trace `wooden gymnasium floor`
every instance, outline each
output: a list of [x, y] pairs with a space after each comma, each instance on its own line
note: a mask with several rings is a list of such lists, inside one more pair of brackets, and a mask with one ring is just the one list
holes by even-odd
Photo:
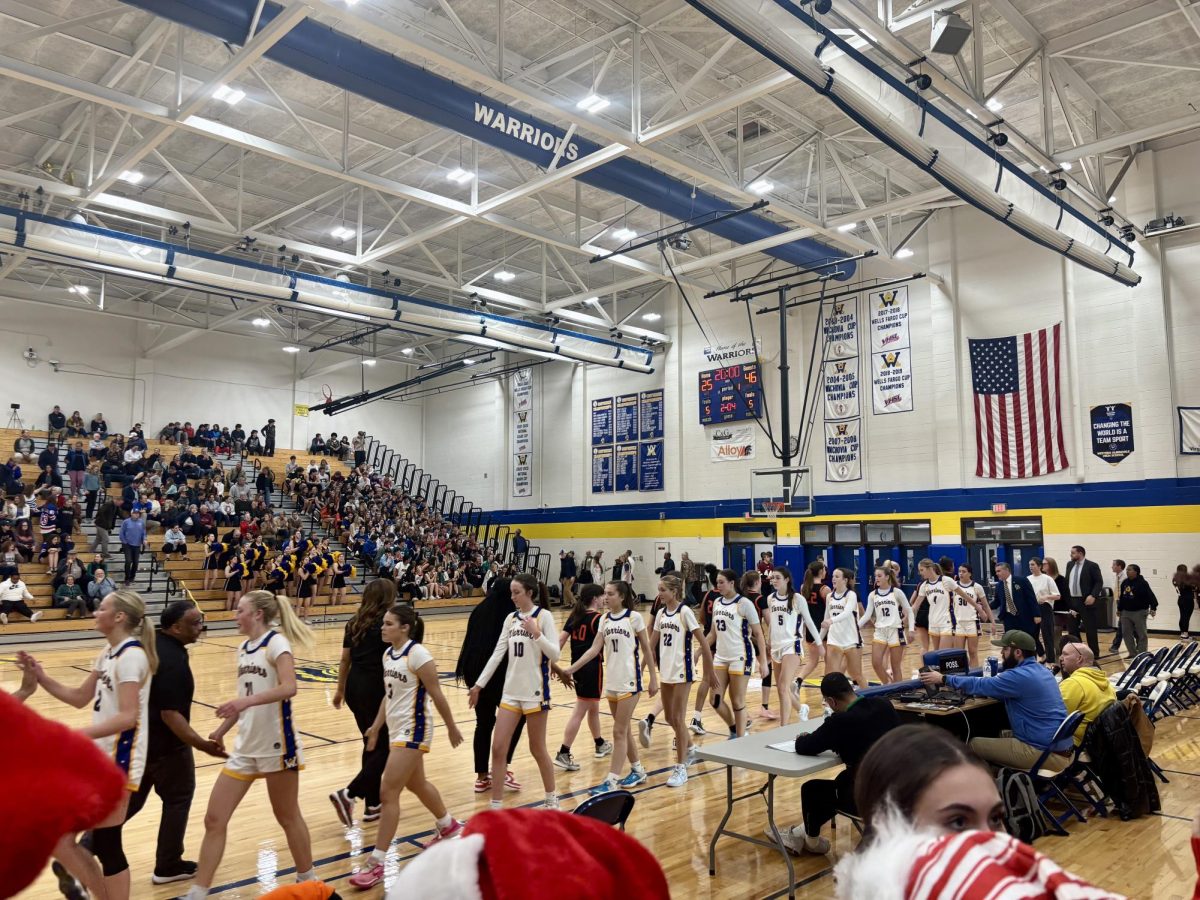
[[[1158, 726], [1154, 757], [1169, 773], [1171, 784], [1161, 785], [1163, 814], [1128, 823], [1099, 819], [1070, 826], [1070, 837], [1041, 839], [1037, 846], [1066, 867], [1099, 884], [1130, 896], [1162, 900], [1190, 897], [1195, 874], [1189, 847], [1190, 823], [1200, 799], [1200, 711], [1168, 719]], [[700, 764], [686, 787], [677, 791], [664, 786], [671, 758], [669, 731], [656, 728], [653, 747], [644, 756], [651, 778], [639, 793], [629, 830], [661, 859], [675, 897], [747, 898], [761, 896], [780, 887], [786, 874], [782, 862], [774, 851], [727, 840], [718, 848], [718, 875], [707, 875], [706, 845], [723, 809], [724, 774], [717, 768]], [[356, 895], [345, 881], [360, 862], [362, 848], [373, 840], [373, 832], [341, 827], [326, 795], [346, 783], [356, 769], [360, 744], [350, 712], [334, 710], [330, 702], [342, 628], [336, 624], [320, 630], [315, 658], [297, 661], [311, 672], [295, 701], [297, 723], [303, 734], [307, 767], [301, 776], [301, 803], [312, 835], [318, 875], [349, 895]], [[255, 897], [276, 884], [292, 881], [291, 859], [269, 809], [265, 788], [256, 786], [232, 820], [229, 845], [213, 892], [225, 900]], [[455, 815], [465, 818], [486, 807], [487, 795], [474, 794], [470, 742], [474, 717], [467, 707], [467, 692], [450, 679], [444, 682], [455, 715], [468, 740], [456, 750], [450, 750], [440, 724], [426, 767]], [[197, 686], [193, 721], [202, 734], [215, 725], [214, 707], [233, 695], [235, 634], [225, 632], [204, 639], [190, 650]], [[150, 879], [160, 806], [153, 796], [140, 816], [125, 829], [125, 843], [133, 874], [133, 897], [160, 900], [185, 892], [187, 884], [152, 887]], [[577, 774], [555, 770], [564, 808], [573, 809], [587, 788], [601, 780], [608, 761], [593, 760], [586, 723], [575, 746], [582, 768]], [[98, 647], [98, 641], [34, 650], [55, 677], [70, 682], [82, 678]], [[425, 641], [444, 673], [452, 670], [465, 626], [465, 615], [430, 618]], [[397, 866], [413, 856], [432, 823], [417, 802], [404, 798], [398, 841], [391, 852]], [[207, 797], [221, 763], [198, 755], [198, 782], [186, 847], [191, 858], [198, 852]], [[828, 858], [806, 856], [795, 861], [803, 896], [833, 897], [831, 866]], [[526, 790], [508, 796], [509, 804], [534, 803], [541, 794], [535, 766], [526, 751], [518, 751], [513, 768]], [[555, 752], [574, 696], [555, 681], [550, 733], [551, 753]], [[31, 701], [36, 708], [72, 725], [87, 722], [88, 710], [72, 710], [39, 692]], [[762, 809], [745, 802], [730, 823], [740, 831], [759, 834], [766, 821]], [[799, 787], [784, 779], [776, 802], [784, 820], [798, 821]], [[53, 880], [46, 873], [21, 896], [43, 900], [57, 896]], [[8, 689], [16, 686], [11, 647], [0, 653], [0, 680]], [[834, 839], [834, 857], [852, 850], [855, 838], [844, 824]], [[721, 721], [709, 710], [704, 721], [717, 730]], [[750, 774], [741, 774], [742, 788], [756, 786]], [[819, 704], [816, 690], [805, 692], [809, 704]], [[383, 897], [382, 886], [360, 897]], [[642, 699], [643, 714], [652, 701]]]

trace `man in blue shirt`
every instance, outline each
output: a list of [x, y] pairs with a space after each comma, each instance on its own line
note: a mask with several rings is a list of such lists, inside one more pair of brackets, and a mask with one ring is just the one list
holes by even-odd
[[134, 507], [131, 512], [129, 517], [122, 522], [119, 532], [119, 537], [125, 562], [125, 570], [123, 587], [129, 587], [136, 577], [141, 552], [145, 549], [146, 539], [146, 531], [140, 507]]
[[1034, 765], [1047, 748], [1053, 750], [1043, 767], [1057, 772], [1067, 765], [1072, 745], [1071, 735], [1066, 735], [1055, 744], [1052, 737], [1068, 714], [1055, 678], [1036, 658], [1036, 643], [1031, 635], [1021, 630], [1010, 630], [992, 644], [1001, 648], [1003, 670], [994, 678], [955, 675], [945, 676], [938, 672], [921, 672], [921, 681], [928, 686], [946, 684], [971, 696], [990, 697], [1003, 700], [1011, 729], [997, 738], [972, 738], [970, 748], [991, 764], [1027, 771]]

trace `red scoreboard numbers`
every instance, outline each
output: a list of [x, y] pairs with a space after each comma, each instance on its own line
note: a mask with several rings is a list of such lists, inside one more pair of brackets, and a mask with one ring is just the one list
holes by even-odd
[[756, 418], [761, 415], [762, 397], [759, 368], [758, 363], [748, 363], [699, 372], [699, 416], [701, 424], [715, 424]]

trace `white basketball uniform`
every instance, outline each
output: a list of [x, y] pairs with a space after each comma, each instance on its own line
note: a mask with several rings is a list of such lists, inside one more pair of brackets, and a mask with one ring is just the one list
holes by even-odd
[[670, 614], [665, 607], [658, 611], [653, 628], [658, 634], [659, 664], [660, 683], [668, 684], [689, 683], [694, 682], [693, 633], [700, 627], [691, 607], [681, 604]]
[[390, 647], [383, 654], [386, 722], [391, 746], [429, 752], [433, 733], [432, 702], [418, 674], [420, 668], [434, 659], [423, 645], [410, 640], [399, 652]]
[[715, 667], [727, 669], [730, 675], [748, 674], [751, 670], [753, 661], [752, 626], [760, 622], [755, 603], [740, 595], [730, 600], [720, 597], [713, 603], [712, 626], [716, 631]]
[[867, 606], [859, 621], [859, 628], [873, 617], [875, 625], [874, 629], [873, 642], [889, 647], [906, 646], [905, 628], [902, 619], [902, 610], [907, 614], [907, 629], [912, 631], [914, 624], [913, 612], [908, 600], [899, 588], [891, 588], [886, 591], [875, 590], [868, 595]]
[[[978, 610], [976, 604], [955, 594], [954, 603], [955, 634], [965, 636], [976, 636], [978, 632]], [[974, 595], [975, 599], [984, 604], [987, 603], [986, 595], [982, 587], [977, 583], [973, 581], [968, 585], [958, 584], [960, 588]]]
[[918, 595], [925, 598], [925, 602], [929, 603], [929, 623], [928, 630], [931, 635], [952, 635], [954, 631], [953, 624], [952, 599], [954, 592], [954, 580], [943, 574], [931, 581], [923, 581], [918, 588]]
[[476, 682], [476, 686], [484, 688], [507, 653], [508, 660], [501, 702], [502, 708], [528, 715], [550, 709], [550, 664], [559, 658], [560, 649], [557, 640], [557, 631], [553, 616], [549, 611], [536, 606], [528, 613], [528, 618], [535, 618], [541, 630], [541, 636], [535, 641], [524, 625], [526, 615], [518, 610], [508, 616], [494, 651]]
[[141, 643], [132, 637], [115, 647], [107, 647], [99, 656], [95, 665], [97, 681], [92, 720], [93, 725], [103, 724], [119, 714], [119, 684], [134, 682], [139, 683], [138, 719], [132, 727], [119, 733], [95, 739], [96, 745], [113, 760], [126, 776], [126, 789], [137, 792], [145, 768], [148, 745], [148, 704], [151, 676], [149, 662]]
[[[291, 699], [249, 707], [240, 712], [234, 746], [222, 772], [240, 780], [249, 780], [284, 771], [304, 769], [301, 739], [293, 723]], [[276, 661], [285, 654], [292, 655], [290, 643], [284, 634], [270, 629], [255, 642], [247, 640], [241, 646], [238, 653], [237, 688], [239, 696], [250, 697], [280, 686]]]
[[808, 605], [800, 594], [793, 594], [790, 611], [788, 600], [773, 592], [767, 599], [768, 623], [770, 639], [770, 651], [772, 662], [781, 663], [784, 656], [791, 655], [804, 656], [804, 631], [806, 627], [815, 644], [821, 644], [820, 629], [814, 624], [808, 609]]
[[848, 590], [840, 595], [832, 591], [828, 596], [826, 606], [826, 615], [831, 622], [826, 643], [843, 650], [861, 646], [861, 636], [858, 625], [858, 617], [859, 607], [857, 595], [853, 590]]
[[641, 692], [642, 688], [640, 644], [638, 637], [645, 629], [644, 619], [639, 612], [627, 609], [616, 615], [610, 612], [605, 613], [598, 624], [598, 632], [603, 637], [604, 667], [604, 689], [609, 700], [621, 700]]

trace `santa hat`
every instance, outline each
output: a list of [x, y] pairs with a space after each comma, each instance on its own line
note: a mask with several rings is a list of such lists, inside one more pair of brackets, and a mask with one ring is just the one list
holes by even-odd
[[649, 900], [669, 900], [670, 894], [661, 866], [652, 854], [634, 838], [598, 820], [556, 811], [526, 809], [488, 810], [472, 817], [461, 838], [438, 843], [405, 866], [387, 893], [388, 900], [418, 896], [423, 900], [511, 900], [528, 897], [540, 891], [579, 900], [606, 900], [610, 898]]
[[940, 835], [932, 831], [913, 831], [903, 816], [893, 809], [882, 817], [873, 838], [842, 859], [835, 868], [836, 897], [851, 900], [1018, 900], [1126, 900], [1121, 895], [1093, 886], [1064, 870], [1051, 860], [1007, 833], [972, 831]]
[[124, 791], [126, 778], [109, 757], [102, 753], [92, 740], [29, 709], [7, 693], [0, 691], [0, 758], [9, 762], [9, 774], [0, 800], [0, 897], [13, 896], [29, 885], [45, 867], [57, 842], [65, 835], [86, 831], [105, 819], [117, 805]]

